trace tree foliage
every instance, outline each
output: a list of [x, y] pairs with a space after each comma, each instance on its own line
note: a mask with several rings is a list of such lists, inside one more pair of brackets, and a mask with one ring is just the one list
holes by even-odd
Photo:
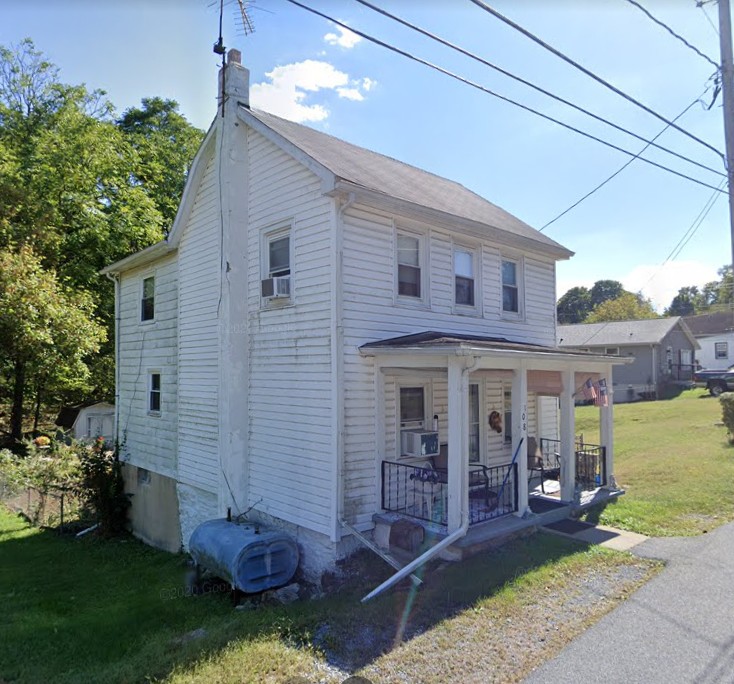
[[644, 298], [640, 295], [624, 291], [618, 298], [605, 301], [598, 305], [585, 320], [586, 323], [594, 323], [612, 321], [641, 320], [645, 319], [658, 318], [658, 316], [649, 300]]
[[618, 281], [614, 280], [597, 280], [594, 284], [590, 291], [591, 303], [592, 310], [605, 302], [619, 298], [625, 291], [622, 284]]
[[[28, 336], [15, 339], [0, 332], [0, 372], [10, 379], [13, 397], [19, 389], [14, 359], [21, 338], [30, 357], [23, 362], [22, 387], [43, 376], [47, 387], [70, 389], [88, 387], [90, 365], [96, 369], [95, 387], [108, 392], [112, 385], [114, 294], [112, 284], [98, 275], [102, 267], [159, 241], [172, 222], [189, 166], [202, 135], [177, 110], [176, 102], [153, 97], [142, 101], [142, 109], [131, 108], [118, 120], [104, 92], [61, 83], [57, 68], [43, 57], [28, 38], [14, 48], [0, 47], [0, 251], [4, 268], [16, 268], [15, 260], [20, 259], [27, 278], [57, 291], [64, 320], [100, 321], [107, 327], [109, 341], [94, 355], [81, 343], [82, 354], [69, 363], [57, 365], [57, 359], [40, 356]], [[97, 349], [105, 337], [82, 324]], [[37, 316], [27, 322], [41, 338]], [[8, 383], [0, 382], [0, 392], [9, 393]], [[56, 344], [60, 331], [49, 334]]]
[[169, 230], [174, 220], [189, 167], [203, 138], [203, 132], [189, 124], [178, 111], [178, 103], [172, 100], [155, 97], [142, 99], [142, 108], [129, 108], [117, 122], [118, 126], [137, 153], [137, 160], [133, 172], [135, 179], [153, 201], [163, 219], [165, 232]]
[[582, 323], [586, 318], [593, 308], [592, 303], [591, 294], [588, 288], [581, 286], [571, 288], [558, 300], [557, 307], [557, 314], [558, 322], [563, 325]]
[[40, 260], [27, 245], [16, 252], [8, 251], [0, 252], [0, 346], [12, 369], [13, 391], [13, 404], [11, 414], [11, 435], [15, 440], [22, 437], [22, 413], [26, 389], [29, 384], [38, 391], [65, 390], [84, 387], [89, 378], [89, 370], [85, 362], [88, 356], [98, 351], [105, 338], [105, 330], [93, 317], [93, 301], [88, 294], [78, 291], [73, 292], [60, 284], [52, 271], [43, 269]]

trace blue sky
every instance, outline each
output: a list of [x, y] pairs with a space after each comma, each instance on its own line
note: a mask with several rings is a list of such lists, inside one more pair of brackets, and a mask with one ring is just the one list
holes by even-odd
[[[290, 118], [460, 182], [538, 229], [620, 167], [628, 157], [349, 34], [283, 0], [256, 0], [249, 9], [256, 33], [245, 37], [236, 18], [236, 2], [225, 0], [224, 45], [240, 49], [251, 74], [253, 106]], [[189, 120], [206, 129], [215, 113], [218, 58], [210, 50], [218, 34], [218, 4], [208, 0], [3, 0], [0, 10], [0, 44], [9, 46], [28, 36], [60, 68], [62, 80], [104, 89], [120, 112], [153, 94], [176, 99]], [[558, 266], [558, 292], [602, 278], [619, 279], [629, 290], [642, 290], [661, 310], [682, 285], [701, 285], [716, 277], [716, 270], [731, 259], [727, 198], [723, 194], [679, 255], [660, 268], [711, 196], [713, 191], [636, 161], [619, 176], [545, 231], [577, 254]], [[491, 3], [499, 11], [668, 118], [675, 117], [704, 91], [714, 68], [652, 22], [626, 0], [529, 0], [506, 2]], [[376, 4], [645, 137], [655, 136], [666, 125], [607, 91], [467, 0], [374, 0]], [[325, 13], [519, 101], [635, 152], [645, 144], [623, 135], [400, 26], [351, 0], [304, 0]], [[644, 6], [718, 63], [718, 35], [694, 0], [641, 0]], [[678, 124], [724, 151], [721, 98], [709, 112], [695, 104]], [[722, 171], [723, 163], [716, 154], [670, 129], [657, 142]], [[648, 157], [717, 186], [722, 178], [655, 151]], [[716, 3], [704, 7], [714, 25], [718, 24]]]

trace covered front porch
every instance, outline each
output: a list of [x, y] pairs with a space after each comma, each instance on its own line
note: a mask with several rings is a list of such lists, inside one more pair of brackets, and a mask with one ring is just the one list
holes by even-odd
[[585, 386], [593, 393], [601, 379], [611, 378], [612, 365], [625, 359], [491, 339], [436, 333], [422, 333], [364, 345], [361, 354], [374, 358], [377, 434], [376, 466], [378, 470], [379, 495], [378, 523], [398, 517], [413, 519], [440, 536], [453, 535], [488, 539], [509, 529], [538, 524], [538, 519], [558, 519], [577, 509], [620, 494], [613, 477], [613, 400], [610, 383], [604, 397], [598, 396], [601, 429], [599, 444], [590, 444], [575, 434], [574, 401]]

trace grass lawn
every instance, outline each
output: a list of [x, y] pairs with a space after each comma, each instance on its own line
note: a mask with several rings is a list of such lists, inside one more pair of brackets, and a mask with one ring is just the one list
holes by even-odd
[[[432, 566], [419, 593], [401, 587], [364, 606], [358, 599], [388, 574], [381, 562], [365, 565], [370, 574], [330, 598], [242, 611], [233, 611], [227, 593], [186, 596], [184, 558], [154, 550], [132, 539], [108, 541], [65, 537], [32, 528], [0, 505], [0, 683], [169, 681], [175, 683], [282, 682], [297, 674], [309, 681], [342, 682], [348, 673], [361, 672], [374, 682], [519, 681], [528, 671], [559, 651], [572, 637], [612, 608], [657, 569], [657, 564], [540, 533], [458, 564]], [[189, 640], [181, 637], [203, 628], [204, 637]]]
[[[734, 449], [728, 442], [726, 429], [721, 423], [721, 404], [703, 390], [694, 388], [671, 400], [615, 405], [614, 412], [615, 475], [618, 482], [627, 492], [617, 503], [590, 512], [586, 517], [599, 522], [653, 536], [689, 535], [698, 534], [734, 519]], [[598, 409], [594, 407], [577, 407], [576, 428], [589, 443], [598, 443]]]

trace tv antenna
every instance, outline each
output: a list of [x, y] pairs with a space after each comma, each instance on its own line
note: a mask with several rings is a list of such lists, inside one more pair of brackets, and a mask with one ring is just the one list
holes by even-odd
[[[223, 41], [223, 22], [224, 8], [225, 4], [229, 6], [236, 5], [235, 14], [236, 23], [241, 24], [241, 30], [245, 36], [253, 33], [255, 29], [254, 24], [249, 13], [253, 0], [224, 0], [219, 0], [219, 29], [218, 38], [213, 47], [213, 52], [222, 56], [222, 63], [224, 66], [226, 50]], [[212, 7], [216, 6], [217, 2], [211, 2], [209, 6]]]

